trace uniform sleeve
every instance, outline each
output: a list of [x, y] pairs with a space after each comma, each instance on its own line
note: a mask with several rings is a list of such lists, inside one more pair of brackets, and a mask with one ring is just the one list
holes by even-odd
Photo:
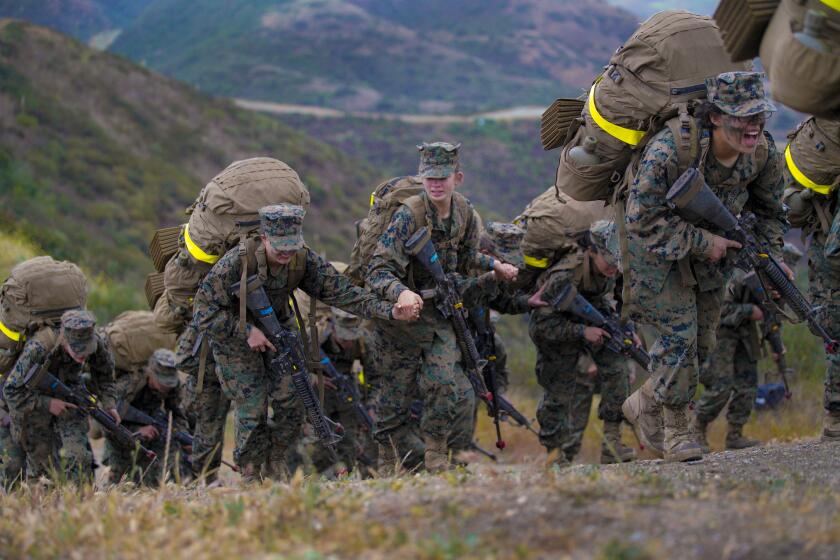
[[401, 206], [394, 214], [388, 227], [379, 238], [368, 268], [367, 284], [376, 293], [382, 297], [391, 301], [396, 301], [400, 293], [408, 288], [402, 281], [407, 277], [407, 270], [411, 257], [405, 250], [405, 244], [416, 227], [413, 215], [407, 206]]
[[[826, 241], [824, 251], [824, 255], [834, 270], [840, 269], [840, 201], [835, 204], [835, 214]], [[837, 199], [840, 200], [840, 190], [837, 191]]]
[[200, 284], [195, 298], [193, 307], [194, 323], [200, 332], [205, 332], [213, 339], [218, 341], [233, 337], [244, 337], [238, 331], [238, 311], [229, 292], [231, 286], [238, 282], [241, 271], [241, 260], [236, 247], [223, 256], [211, 269]]
[[[533, 312], [535, 319], [541, 324], [540, 328], [543, 338], [560, 342], [576, 341], [582, 339], [584, 330], [586, 325], [577, 321], [573, 316], [549, 307], [538, 308]], [[563, 287], [574, 281], [574, 269], [570, 267], [556, 270], [550, 270], [546, 281], [546, 287], [541, 298], [549, 302], [557, 297]]]
[[115, 369], [114, 357], [109, 344], [106, 338], [98, 333], [96, 333], [97, 343], [97, 348], [89, 359], [89, 366], [92, 379], [95, 384], [98, 397], [103, 408], [108, 409], [116, 407], [116, 383], [114, 377], [114, 367]]
[[353, 285], [347, 277], [342, 275], [327, 261], [311, 250], [307, 249], [306, 271], [299, 287], [310, 296], [315, 298], [327, 304], [365, 318], [391, 319], [392, 304], [381, 300], [373, 293], [365, 289]]
[[673, 135], [669, 129], [665, 129], [646, 148], [636, 177], [629, 191], [626, 207], [626, 223], [628, 234], [640, 240], [648, 251], [666, 260], [673, 261], [681, 259], [688, 255], [699, 257], [705, 256], [711, 247], [711, 233], [688, 222], [667, 206], [666, 195], [670, 187], [678, 177], [678, 157]]
[[459, 257], [459, 262], [467, 264], [462, 268], [461, 272], [465, 274], [471, 269], [475, 269], [479, 271], [493, 271], [494, 259], [484, 254], [479, 251], [480, 243], [480, 228], [481, 220], [480, 216], [476, 210], [472, 209], [472, 219], [470, 222], [468, 230], [465, 236]]
[[30, 340], [25, 345], [15, 365], [8, 375], [4, 385], [3, 392], [4, 398], [11, 412], [22, 413], [37, 411], [48, 411], [49, 407], [50, 397], [39, 392], [33, 391], [23, 383], [30, 369], [42, 365], [47, 356], [48, 350], [37, 340]]
[[769, 132], [764, 131], [768, 147], [768, 159], [763, 169], [749, 187], [749, 198], [745, 207], [753, 212], [757, 218], [755, 230], [759, 237], [759, 241], [766, 245], [774, 258], [781, 261], [784, 241], [783, 237], [789, 227], [782, 199], [784, 191], [784, 180], [782, 170], [782, 159]]
[[134, 370], [124, 375], [118, 377], [114, 383], [114, 388], [115, 398], [118, 405], [125, 402], [131, 403], [145, 383], [145, 373], [141, 370]]
[[736, 271], [735, 275], [729, 281], [726, 288], [721, 308], [721, 325], [731, 328], [737, 328], [747, 321], [751, 315], [753, 310], [753, 305], [749, 303], [744, 303], [743, 291], [745, 287], [742, 280], [743, 275], [740, 271]]

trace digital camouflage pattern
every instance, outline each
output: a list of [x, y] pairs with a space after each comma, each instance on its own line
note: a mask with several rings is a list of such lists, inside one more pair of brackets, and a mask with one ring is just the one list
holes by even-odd
[[[235, 461], [241, 465], [249, 464], [260, 465], [268, 458], [268, 445], [287, 446], [297, 439], [304, 411], [291, 390], [290, 379], [277, 380], [267, 375], [263, 363], [263, 356], [247, 347], [246, 336], [238, 330], [238, 301], [230, 294], [231, 286], [240, 280], [242, 263], [238, 248], [234, 248], [221, 258], [202, 281], [194, 301], [194, 319], [198, 329], [210, 338], [210, 345], [216, 364], [216, 371], [226, 396], [235, 403]], [[392, 304], [379, 301], [369, 292], [354, 286], [331, 265], [312, 250], [305, 248], [305, 269], [298, 288], [320, 301], [366, 317], [390, 319]], [[290, 320], [292, 316], [289, 306], [289, 266], [269, 267], [263, 285], [281, 322]], [[273, 427], [268, 429], [267, 407], [270, 403], [274, 412]]]
[[[425, 301], [419, 320], [413, 323], [385, 324], [378, 322], [374, 330], [374, 353], [377, 369], [386, 372], [383, 386], [378, 396], [375, 438], [382, 445], [411, 448], [410, 407], [418, 393], [423, 397], [421, 432], [425, 438], [448, 441], [471, 436], [473, 429], [474, 392], [461, 367], [460, 352], [451, 323], [435, 307], [433, 300]], [[468, 222], [462, 223], [458, 213], [453, 211], [448, 219], [441, 218], [422, 192], [430, 233], [443, 269], [448, 273], [456, 273], [455, 281], [468, 309], [486, 293], [495, 294], [496, 281], [486, 276], [466, 277], [472, 267], [486, 271], [492, 270], [493, 259], [478, 252], [480, 218], [474, 210]], [[418, 227], [409, 208], [403, 205], [393, 216], [389, 226], [380, 238], [368, 269], [367, 284], [382, 297], [394, 301], [410, 285], [415, 291], [434, 288], [433, 281], [426, 270], [412, 264], [412, 257], [405, 251], [405, 243]]]
[[487, 222], [484, 230], [493, 244], [493, 254], [505, 262], [511, 264], [520, 268], [524, 268], [524, 259], [521, 248], [521, 243], [526, 233], [518, 226], [511, 223], [491, 222]]
[[[601, 400], [598, 417], [606, 422], [620, 422], [623, 418], [621, 406], [629, 394], [629, 374], [625, 358], [601, 348], [589, 344], [584, 338], [585, 325], [573, 316], [547, 307], [540, 307], [531, 313], [529, 334], [537, 349], [536, 378], [544, 392], [537, 409], [537, 416], [540, 426], [540, 442], [550, 453], [556, 450], [563, 453], [568, 460], [572, 460], [580, 448], [582, 434], [587, 424], [595, 382], [580, 371], [579, 362], [582, 356], [589, 354], [597, 366], [601, 384]], [[543, 299], [547, 301], [555, 298], [565, 285], [573, 284], [582, 296], [606, 316], [613, 313], [613, 295], [616, 281], [599, 273], [585, 250], [579, 248], [552, 265], [540, 279], [540, 285], [544, 285]]]
[[2, 466], [0, 466], [0, 486], [7, 489], [17, 482], [22, 481], [25, 475], [26, 459], [26, 454], [20, 445], [13, 439], [11, 431], [11, 418], [7, 412], [0, 407], [0, 462], [2, 462]]
[[[834, 193], [836, 201], [834, 206], [835, 210], [828, 235], [824, 237], [815, 235], [807, 251], [809, 266], [809, 288], [812, 304], [821, 307], [820, 318], [822, 324], [833, 338], [840, 338], [840, 190]], [[828, 364], [825, 383], [824, 408], [835, 415], [840, 415], [840, 354], [827, 355]]]
[[[671, 130], [667, 127], [651, 139], [644, 152], [637, 175], [629, 190], [625, 218], [628, 245], [630, 296], [627, 303], [635, 321], [655, 327], [660, 336], [651, 349], [653, 375], [656, 380], [656, 397], [659, 402], [675, 408], [685, 407], [695, 393], [698, 375], [698, 358], [701, 364], [716, 347], [715, 332], [719, 318], [724, 282], [724, 263], [710, 263], [706, 260], [711, 246], [711, 234], [724, 234], [706, 221], [691, 225], [666, 205], [666, 193], [679, 176], [677, 147]], [[702, 171], [708, 185], [735, 216], [743, 210], [752, 211], [757, 217], [756, 233], [776, 258], [781, 258], [782, 237], [786, 229], [785, 211], [781, 201], [783, 186], [779, 156], [772, 137], [765, 131], [768, 154], [764, 167], [759, 170], [756, 156], [741, 155], [732, 168], [721, 166], [710, 152], [704, 163]], [[691, 277], [683, 278], [677, 262], [685, 258]]]
[[610, 266], [621, 267], [619, 241], [618, 236], [614, 222], [606, 220], [599, 220], [592, 225], [590, 229], [590, 237], [596, 250], [605, 260]]
[[83, 384], [82, 373], [86, 366], [92, 379], [87, 389], [98, 396], [102, 408], [108, 410], [116, 407], [116, 399], [114, 379], [114, 360], [106, 338], [100, 333], [94, 331], [93, 337], [95, 348], [83, 365], [73, 360], [60, 344], [49, 348], [38, 333], [28, 340], [5, 384], [3, 391], [12, 421], [12, 434], [27, 455], [27, 476], [31, 478], [47, 476], [56, 469], [74, 480], [88, 480], [92, 475], [93, 456], [88, 440], [88, 420], [85, 415], [68, 411], [58, 418], [49, 413], [50, 396], [31, 389], [24, 384], [27, 374], [34, 368], [43, 366], [53, 375], [73, 389], [79, 388]]
[[[150, 376], [159, 377], [161, 369], [170, 369], [174, 373], [174, 352], [164, 349], [158, 349], [151, 358], [144, 369], [121, 377], [116, 382], [115, 390], [117, 402], [129, 404], [140, 411], [154, 417], [160, 413], [166, 419], [172, 413], [172, 432], [184, 431], [189, 433], [189, 425], [181, 404], [180, 394], [177, 388], [177, 373], [175, 385], [170, 385], [167, 392], [161, 393], [153, 389], [148, 382]], [[161, 432], [155, 440], [143, 442], [147, 448], [157, 453], [157, 457], [153, 462], [142, 455], [135, 455], [134, 450], [119, 446], [106, 432], [105, 437], [104, 463], [110, 467], [110, 482], [115, 483], [125, 479], [148, 485], [157, 485], [162, 475], [166, 443], [166, 434]], [[173, 437], [170, 442], [170, 453], [166, 461], [168, 473], [176, 480], [187, 478], [188, 473], [184, 459], [187, 454]], [[135, 431], [144, 425], [122, 422], [130, 431]]]
[[720, 326], [717, 333], [717, 346], [701, 366], [699, 378], [705, 388], [696, 406], [698, 421], [702, 424], [709, 424], [717, 417], [728, 403], [727, 421], [730, 426], [740, 428], [746, 424], [753, 409], [758, 383], [757, 361], [761, 356], [761, 341], [758, 322], [749, 320], [754, 308], [749, 290], [744, 284], [745, 272], [737, 268], [728, 283], [721, 308]]
[[191, 322], [180, 336], [176, 350], [176, 368], [187, 374], [187, 380], [183, 387], [182, 407], [188, 418], [193, 436], [193, 446], [191, 460], [194, 476], [198, 477], [203, 474], [209, 481], [214, 481], [220, 467], [224, 444], [224, 434], [228, 413], [230, 409], [230, 401], [224, 394], [216, 372], [216, 367], [212, 351], [206, 349], [205, 364], [201, 389], [198, 391], [198, 383], [201, 348], [201, 339], [195, 323]]
[[[342, 441], [338, 445], [338, 454], [341, 461], [346, 467], [354, 467], [359, 463], [367, 463], [371, 465], [377, 454], [371, 452], [371, 436], [353, 408], [353, 404], [343, 401], [335, 389], [325, 388], [323, 405], [325, 414], [334, 421], [340, 423], [344, 429]], [[340, 338], [340, 331], [332, 330], [320, 346], [338, 371], [357, 381], [352, 368], [357, 359], [361, 364], [364, 372], [369, 369], [371, 360], [369, 349], [370, 343], [366, 341], [367, 335], [360, 329], [360, 336], [353, 339]], [[312, 460], [318, 471], [323, 471], [330, 466], [330, 459], [322, 446], [317, 446]], [[332, 327], [336, 327], [338, 322], [334, 322]], [[337, 314], [333, 313], [333, 322]], [[343, 341], [343, 346], [339, 340]]]
[[455, 173], [458, 169], [458, 151], [461, 145], [460, 143], [454, 145], [446, 142], [436, 142], [432, 143], [427, 143], [417, 146], [420, 153], [419, 176], [422, 178], [445, 178]]
[[300, 206], [288, 204], [265, 206], [259, 210], [261, 234], [266, 235], [272, 247], [279, 251], [296, 251], [304, 246], [302, 231], [303, 220], [305, 215], [305, 209]]
[[746, 117], [763, 113], [773, 112], [777, 109], [765, 96], [763, 81], [764, 74], [757, 72], [727, 72], [706, 80], [707, 99], [725, 113], [734, 116]]
[[94, 335], [94, 331], [96, 323], [95, 319], [89, 311], [83, 310], [70, 310], [63, 314], [61, 320], [61, 336], [69, 345], [73, 352], [80, 356], [86, 356], [94, 351], [96, 344]]

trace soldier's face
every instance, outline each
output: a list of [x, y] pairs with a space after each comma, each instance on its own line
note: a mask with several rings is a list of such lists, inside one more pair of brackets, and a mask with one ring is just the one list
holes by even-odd
[[463, 182], [463, 173], [459, 171], [445, 178], [423, 178], [423, 182], [426, 193], [430, 200], [434, 202], [443, 202], [450, 199], [454, 191]]
[[753, 154], [757, 147], [766, 122], [767, 115], [762, 113], [751, 117], [739, 117], [728, 115], [712, 115], [711, 119], [716, 128], [714, 136], [715, 141], [727, 143], [731, 149], [740, 153]]
[[88, 355], [83, 355], [75, 353], [72, 349], [68, 342], [64, 341], [63, 345], [65, 352], [77, 363], [82, 365], [85, 361]]
[[261, 236], [265, 248], [267, 261], [272, 265], [276, 266], [289, 264], [297, 251], [281, 251], [274, 249], [264, 234]]
[[609, 264], [600, 253], [592, 251], [592, 258], [596, 268], [600, 274], [608, 278], [611, 278], [616, 276], [618, 272], [617, 266]]

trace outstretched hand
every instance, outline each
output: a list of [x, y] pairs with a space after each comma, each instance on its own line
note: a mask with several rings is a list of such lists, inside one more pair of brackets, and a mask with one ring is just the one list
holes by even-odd
[[518, 269], [516, 266], [496, 260], [495, 259], [493, 266], [493, 270], [498, 278], [508, 283], [513, 282], [517, 279]]
[[528, 301], [528, 305], [535, 308], [542, 307], [546, 307], [550, 305], [549, 302], [545, 301], [542, 297], [547, 285], [547, 283], [541, 287], [534, 294], [529, 297]]
[[392, 312], [394, 319], [402, 321], [413, 321], [419, 319], [422, 308], [424, 303], [422, 297], [410, 290], [403, 290], [400, 294]]

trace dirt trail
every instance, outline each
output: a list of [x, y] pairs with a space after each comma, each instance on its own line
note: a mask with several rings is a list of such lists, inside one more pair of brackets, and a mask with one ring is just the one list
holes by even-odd
[[715, 453], [694, 464], [666, 464], [658, 460], [618, 466], [578, 465], [558, 472], [545, 471], [538, 465], [481, 465], [472, 467], [469, 474], [409, 478], [396, 492], [384, 493], [368, 501], [366, 516], [388, 525], [414, 511], [412, 527], [417, 538], [443, 532], [463, 538], [468, 534], [491, 549], [527, 557], [616, 558], [837, 558], [840, 541], [840, 445], [806, 441], [789, 444], [779, 444], [738, 452]]
[[327, 118], [344, 118], [349, 117], [388, 120], [396, 120], [413, 124], [435, 124], [468, 123], [483, 119], [488, 120], [508, 121], [523, 120], [539, 120], [540, 116], [545, 108], [541, 107], [524, 106], [470, 115], [443, 115], [403, 114], [360, 112], [346, 112], [328, 108], [313, 106], [277, 103], [240, 99], [233, 99], [236, 105], [246, 109], [280, 115], [299, 114]]

